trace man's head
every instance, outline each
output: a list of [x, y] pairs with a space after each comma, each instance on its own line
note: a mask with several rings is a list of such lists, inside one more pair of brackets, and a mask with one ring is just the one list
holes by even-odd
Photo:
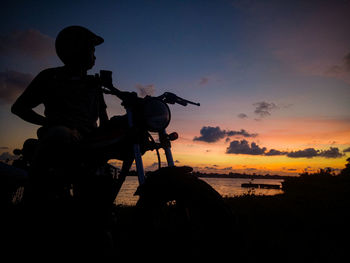
[[69, 26], [60, 31], [56, 39], [55, 45], [57, 54], [64, 64], [69, 66], [80, 67], [86, 70], [90, 69], [94, 66], [95, 60], [94, 52], [96, 46], [104, 42], [103, 38], [95, 34], [89, 30], [83, 27], [79, 26]]

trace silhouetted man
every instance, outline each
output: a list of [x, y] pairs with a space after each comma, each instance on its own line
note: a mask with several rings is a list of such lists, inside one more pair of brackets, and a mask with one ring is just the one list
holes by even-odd
[[[40, 139], [40, 145], [34, 166], [37, 164], [49, 166], [58, 166], [57, 169], [64, 169], [65, 164], [69, 163], [68, 167], [70, 168], [72, 160], [72, 147], [97, 127], [98, 118], [101, 126], [108, 121], [105, 104], [101, 88], [94, 76], [87, 75], [87, 71], [93, 67], [95, 63], [94, 47], [104, 42], [103, 39], [84, 27], [76, 26], [71, 26], [62, 30], [57, 36], [55, 45], [57, 54], [64, 64], [63, 67], [52, 68], [44, 70], [37, 75], [22, 94], [12, 106], [12, 112], [24, 120], [45, 127], [39, 130], [38, 135]], [[36, 113], [33, 109], [40, 104], [44, 104], [45, 107], [44, 116]], [[46, 180], [50, 180], [46, 174], [46, 176], [38, 181]]]
[[[38, 131], [39, 143], [35, 156], [30, 176], [32, 191], [31, 195], [33, 203], [41, 203], [48, 207], [59, 197], [69, 193], [69, 187], [72, 182], [72, 178], [77, 171], [76, 162], [78, 153], [77, 146], [81, 140], [97, 128], [98, 119], [101, 126], [108, 122], [106, 107], [101, 87], [97, 78], [86, 73], [95, 65], [95, 46], [100, 45], [104, 40], [86, 28], [79, 26], [71, 26], [62, 30], [58, 35], [55, 42], [56, 52], [58, 56], [64, 64], [64, 66], [44, 70], [37, 75], [12, 106], [11, 111], [25, 121], [42, 126]], [[44, 116], [37, 113], [33, 109], [41, 104], [45, 105]]]

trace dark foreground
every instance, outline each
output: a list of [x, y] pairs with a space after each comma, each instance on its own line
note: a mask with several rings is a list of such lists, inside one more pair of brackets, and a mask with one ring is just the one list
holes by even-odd
[[[259, 196], [249, 195], [225, 199], [235, 214], [234, 230], [228, 230], [221, 240], [211, 240], [213, 251], [210, 255], [222, 259], [222, 255], [228, 256], [231, 262], [331, 262], [342, 262], [349, 257], [350, 249], [349, 237], [350, 233], [350, 200], [349, 196], [350, 190], [350, 178], [332, 177], [318, 177], [286, 180], [285, 194], [274, 196]], [[118, 242], [127, 242], [120, 246], [121, 253], [133, 253], [135, 247], [129, 235], [133, 228], [133, 207], [120, 207], [119, 212], [120, 228]], [[169, 248], [169, 256], [176, 252]]]
[[[115, 246], [108, 258], [113, 262], [124, 262], [138, 259], [151, 260], [161, 260], [165, 262], [176, 260], [206, 260], [213, 259], [217, 262], [328, 262], [342, 262], [349, 257], [350, 245], [349, 239], [350, 231], [349, 221], [350, 197], [350, 181], [348, 177], [337, 177], [331, 176], [313, 178], [312, 176], [302, 179], [293, 179], [285, 181], [285, 194], [274, 196], [261, 196], [249, 195], [224, 199], [232, 210], [234, 215], [230, 226], [222, 225], [208, 226], [213, 230], [219, 232], [215, 234], [203, 232], [189, 235], [186, 229], [168, 229], [164, 225], [160, 232], [154, 233], [147, 232], [147, 226], [139, 215], [136, 207], [126, 207], [120, 206], [114, 208], [115, 218], [111, 230], [111, 237]], [[10, 219], [2, 228], [9, 230], [4, 251], [10, 253], [15, 262], [18, 256], [27, 257], [23, 252], [23, 247], [31, 247], [29, 254], [35, 258], [44, 251], [40, 244], [31, 246], [31, 239], [22, 239], [23, 220], [20, 213], [14, 213]], [[47, 225], [46, 232], [48, 236], [61, 231], [57, 225]], [[47, 257], [47, 261], [51, 262], [60, 255], [61, 251], [53, 250]], [[65, 238], [78, 248], [80, 240], [75, 240], [67, 233]], [[85, 244], [82, 249], [82, 253], [89, 252], [89, 244]], [[84, 225], [83, 230], [89, 229], [89, 225]], [[29, 238], [35, 239], [35, 235]]]

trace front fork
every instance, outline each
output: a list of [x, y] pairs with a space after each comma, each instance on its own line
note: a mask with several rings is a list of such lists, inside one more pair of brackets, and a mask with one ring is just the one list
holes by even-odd
[[[144, 170], [142, 157], [140, 147], [139, 141], [138, 140], [133, 144], [134, 155], [136, 167], [138, 177], [139, 185], [142, 185], [145, 181], [145, 172]], [[164, 149], [167, 161], [168, 166], [170, 167], [174, 166], [173, 156], [172, 156], [170, 140], [168, 140]], [[134, 127], [132, 112], [131, 111], [127, 109], [128, 124], [130, 128]], [[165, 129], [161, 132], [159, 132], [159, 137], [163, 139], [165, 135], [166, 137], [166, 133]]]
[[167, 134], [165, 129], [161, 132], [159, 132], [159, 136], [161, 144], [164, 146], [164, 149], [167, 161], [168, 167], [171, 167], [175, 166], [174, 163], [171, 149], [171, 145], [169, 137]]

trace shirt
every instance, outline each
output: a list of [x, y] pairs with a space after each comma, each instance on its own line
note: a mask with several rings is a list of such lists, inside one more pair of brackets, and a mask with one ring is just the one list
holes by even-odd
[[106, 106], [101, 87], [95, 77], [91, 75], [86, 75], [82, 77], [73, 76], [66, 67], [58, 67], [44, 70], [37, 75], [18, 99], [18, 102], [28, 107], [33, 108], [40, 104], [44, 104], [45, 108], [44, 114], [47, 118], [50, 125], [63, 125], [71, 128], [75, 128], [83, 132], [87, 132], [97, 127], [97, 122], [100, 112], [106, 108]]

